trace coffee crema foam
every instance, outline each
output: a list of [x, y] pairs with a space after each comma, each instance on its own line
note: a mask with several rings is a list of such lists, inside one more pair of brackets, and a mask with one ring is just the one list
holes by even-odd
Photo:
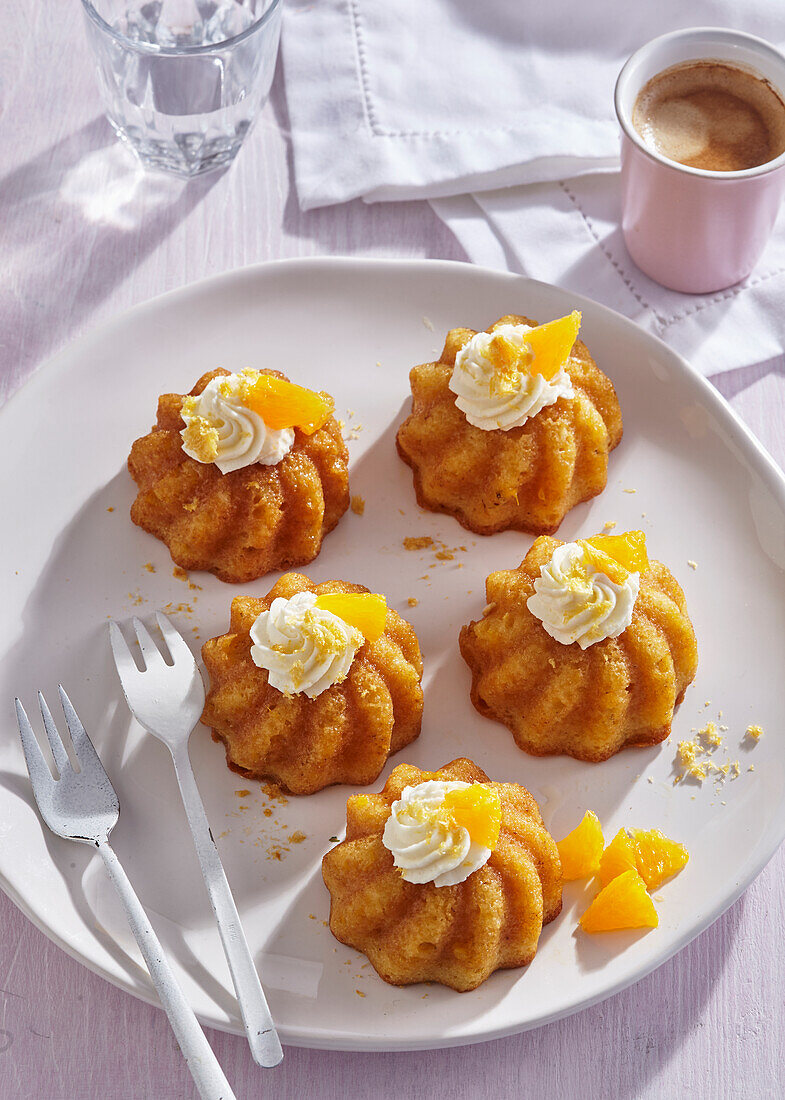
[[754, 72], [715, 60], [696, 60], [676, 65], [654, 76], [639, 92], [633, 110], [632, 125], [648, 147], [663, 156], [687, 166], [710, 171], [739, 171], [763, 165], [785, 152], [785, 103], [771, 84]]

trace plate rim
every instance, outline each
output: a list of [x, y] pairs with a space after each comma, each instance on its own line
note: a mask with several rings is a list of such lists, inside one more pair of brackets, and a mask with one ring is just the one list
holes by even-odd
[[[744, 458], [753, 465], [785, 514], [785, 474], [755, 435], [715, 387], [682, 356], [660, 338], [617, 311], [584, 295], [520, 274], [461, 261], [424, 258], [329, 256], [313, 256], [262, 261], [238, 267], [178, 287], [139, 303], [90, 328], [62, 346], [27, 376], [0, 408], [1, 419], [20, 393], [46, 377], [67, 372], [71, 360], [95, 343], [104, 343], [114, 332], [198, 293], [209, 293], [213, 289], [291, 269], [305, 271], [341, 269], [423, 269], [471, 278], [478, 276], [517, 284], [523, 288], [534, 287], [567, 295], [577, 307], [588, 306], [601, 319], [636, 330], [636, 339], [642, 337], [695, 384], [718, 423], [741, 441]], [[310, 1049], [373, 1052], [444, 1049], [498, 1039], [542, 1027], [600, 1003], [649, 976], [715, 923], [738, 899], [772, 859], [785, 838], [785, 806], [774, 826], [775, 843], [746, 868], [729, 894], [662, 952], [658, 952], [631, 975], [625, 974], [609, 987], [537, 1020], [441, 1036], [436, 1043], [432, 1038], [406, 1040], [336, 1036], [321, 1028], [289, 1026], [280, 1028], [284, 1044]], [[119, 989], [154, 1007], [162, 1008], [152, 984], [135, 985], [120, 973], [114, 973], [86, 955], [50, 928], [6, 874], [0, 854], [0, 888], [37, 929], [74, 960]], [[198, 1016], [204, 1026], [242, 1036], [242, 1024], [211, 1018], [200, 1012]]]

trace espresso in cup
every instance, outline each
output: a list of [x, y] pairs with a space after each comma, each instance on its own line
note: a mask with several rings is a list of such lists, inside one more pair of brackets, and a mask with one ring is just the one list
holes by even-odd
[[717, 60], [703, 59], [680, 63], [659, 73], [643, 86], [634, 103], [632, 123], [639, 136], [652, 151], [686, 166], [711, 171], [734, 172], [763, 165], [785, 152], [785, 103], [773, 85], [752, 71]]

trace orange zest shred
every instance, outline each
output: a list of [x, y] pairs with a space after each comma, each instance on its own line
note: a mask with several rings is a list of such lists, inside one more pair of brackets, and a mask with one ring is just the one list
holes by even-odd
[[651, 928], [658, 926], [658, 916], [654, 904], [647, 891], [645, 882], [635, 869], [630, 869], [612, 879], [595, 898], [580, 919], [580, 924], [584, 931], [590, 933], [628, 929]]
[[379, 639], [384, 632], [387, 612], [386, 598], [382, 595], [369, 593], [330, 593], [319, 595], [316, 600], [316, 606], [335, 615], [350, 625], [361, 631], [367, 641], [373, 642]]
[[456, 826], [465, 828], [473, 842], [493, 850], [498, 843], [501, 825], [501, 800], [498, 792], [491, 784], [475, 783], [469, 787], [450, 791], [444, 796], [443, 811]]
[[269, 429], [299, 428], [305, 435], [311, 435], [324, 425], [334, 411], [334, 401], [328, 395], [316, 392], [271, 375], [260, 374], [259, 378], [248, 384], [242, 400], [250, 410], [260, 415]]
[[562, 866], [562, 876], [565, 882], [589, 876], [597, 871], [604, 844], [602, 829], [597, 815], [592, 811], [587, 811], [578, 826], [557, 843]]
[[524, 339], [533, 354], [527, 369], [531, 375], [539, 374], [547, 380], [553, 378], [569, 357], [579, 331], [582, 316], [580, 311], [574, 311], [568, 315], [538, 326], [525, 334]]

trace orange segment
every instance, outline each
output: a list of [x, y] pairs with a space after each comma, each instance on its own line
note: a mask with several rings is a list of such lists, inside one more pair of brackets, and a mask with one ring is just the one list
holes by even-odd
[[621, 828], [601, 856], [599, 863], [599, 875], [602, 886], [606, 886], [610, 881], [628, 870], [637, 870], [636, 853], [626, 829]]
[[456, 826], [466, 828], [473, 842], [493, 850], [497, 846], [501, 824], [501, 805], [499, 793], [495, 788], [487, 784], [475, 783], [469, 787], [450, 791], [445, 795], [442, 809]]
[[386, 600], [383, 595], [367, 593], [330, 593], [317, 596], [316, 606], [337, 616], [345, 622], [361, 631], [367, 641], [374, 642], [384, 633], [387, 610]]
[[296, 427], [309, 436], [323, 426], [334, 410], [334, 402], [328, 395], [322, 394], [269, 375], [260, 375], [258, 379], [248, 385], [242, 400], [250, 410], [259, 414], [270, 429], [277, 430]]
[[571, 314], [536, 327], [525, 335], [524, 340], [533, 353], [533, 357], [527, 368], [530, 374], [540, 374], [547, 380], [551, 379], [567, 361], [578, 334], [582, 316], [579, 311], [573, 311]]
[[630, 844], [635, 853], [637, 869], [649, 890], [655, 889], [667, 879], [682, 870], [688, 861], [689, 855], [685, 847], [669, 839], [658, 830], [645, 831], [634, 829], [631, 832]]
[[599, 535], [583, 540], [584, 544], [598, 551], [603, 555], [609, 557], [619, 564], [628, 572], [642, 572], [648, 568], [649, 562], [646, 546], [646, 538], [644, 532], [637, 530], [628, 532], [622, 535]]
[[658, 916], [654, 905], [646, 890], [646, 884], [636, 870], [627, 870], [613, 879], [599, 893], [580, 919], [581, 926], [585, 932], [593, 933], [616, 930], [654, 927], [658, 926]]
[[562, 875], [565, 882], [591, 875], [597, 870], [603, 849], [604, 840], [601, 825], [594, 811], [587, 811], [578, 826], [557, 843], [562, 866]]

